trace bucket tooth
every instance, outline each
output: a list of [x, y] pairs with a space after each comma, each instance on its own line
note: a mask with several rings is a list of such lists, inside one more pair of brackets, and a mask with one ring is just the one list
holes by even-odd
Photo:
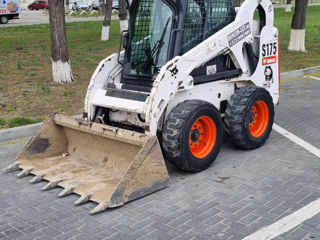
[[18, 169], [19, 169], [19, 167], [20, 163], [18, 162], [16, 162], [3, 169], [3, 171], [7, 173], [8, 172], [14, 171]]
[[72, 188], [66, 188], [59, 193], [58, 196], [61, 197], [62, 197], [72, 194], [74, 190], [73, 186]]
[[85, 203], [89, 201], [90, 201], [91, 195], [83, 195], [79, 197], [74, 203], [75, 205], [79, 205], [83, 203]]
[[62, 180], [57, 180], [55, 181], [51, 181], [47, 183], [43, 188], [42, 186], [42, 190], [49, 190], [57, 186]]
[[37, 183], [43, 180], [44, 176], [45, 175], [36, 175], [28, 182], [31, 183]]
[[33, 169], [31, 168], [28, 168], [24, 169], [17, 174], [17, 175], [19, 178], [29, 175]]
[[96, 214], [101, 212], [107, 209], [107, 208], [106, 204], [102, 203], [101, 203], [97, 205], [94, 209], [90, 211], [90, 214]]

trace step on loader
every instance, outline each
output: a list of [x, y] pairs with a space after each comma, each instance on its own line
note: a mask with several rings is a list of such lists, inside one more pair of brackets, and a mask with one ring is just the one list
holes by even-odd
[[96, 213], [112, 207], [118, 207], [129, 201], [139, 198], [168, 186], [169, 178], [164, 158], [180, 169], [191, 172], [197, 172], [208, 168], [217, 157], [221, 147], [224, 135], [230, 137], [235, 146], [245, 149], [254, 149], [263, 145], [271, 132], [274, 119], [274, 106], [278, 105], [280, 92], [279, 57], [279, 41], [278, 30], [273, 26], [274, 14], [272, 3], [268, 0], [246, 0], [239, 8], [235, 8], [232, 0], [133, 0], [129, 8], [130, 18], [128, 31], [122, 32], [119, 51], [100, 62], [90, 81], [85, 100], [83, 118], [79, 120], [58, 114], [51, 115], [26, 145], [15, 161], [6, 171], [22, 169], [17, 176], [35, 175], [30, 182], [49, 181], [42, 189], [48, 189], [58, 186], [63, 188], [59, 196], [75, 193], [81, 196], [75, 203], [79, 204], [90, 200], [99, 203], [90, 213]]

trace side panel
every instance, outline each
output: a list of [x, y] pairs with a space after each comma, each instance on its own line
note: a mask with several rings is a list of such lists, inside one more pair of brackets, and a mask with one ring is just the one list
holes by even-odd
[[95, 99], [104, 88], [105, 90], [105, 86], [110, 83], [113, 84], [117, 84], [120, 82], [122, 67], [118, 62], [118, 54], [112, 54], [112, 55], [101, 61], [98, 66], [91, 78], [88, 88], [84, 104], [84, 110], [88, 115], [88, 120], [92, 120], [94, 114], [95, 108], [92, 104], [94, 97]]
[[277, 105], [279, 104], [280, 87], [280, 83], [279, 75], [280, 71], [279, 66], [280, 57], [279, 56], [279, 48], [280, 50], [279, 41], [278, 31], [275, 27], [269, 26], [265, 26], [262, 30], [260, 38], [260, 53], [258, 65], [255, 72], [250, 78], [252, 82], [256, 85], [264, 88], [269, 91], [273, 99], [274, 104]]
[[19, 14], [21, 11], [21, 7], [20, 0], [1, 0], [0, 3], [0, 15], [9, 14]]

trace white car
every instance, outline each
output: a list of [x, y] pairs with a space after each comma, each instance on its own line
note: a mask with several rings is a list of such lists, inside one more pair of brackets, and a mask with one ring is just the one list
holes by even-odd
[[85, 10], [89, 10], [90, 7], [87, 3], [79, 1], [78, 2], [74, 2], [72, 5], [72, 10], [75, 10], [73, 11], [78, 10], [76, 11]]

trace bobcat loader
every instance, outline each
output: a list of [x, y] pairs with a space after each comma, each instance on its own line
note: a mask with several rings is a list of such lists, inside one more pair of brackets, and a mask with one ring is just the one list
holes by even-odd
[[216, 158], [220, 150], [225, 130], [236, 146], [245, 149], [255, 149], [264, 144], [271, 132], [274, 119], [274, 106], [278, 105], [280, 92], [279, 63], [279, 43], [278, 30], [273, 26], [274, 14], [272, 3], [268, 0], [247, 0], [236, 10], [232, 0], [133, 0], [130, 7], [130, 21], [128, 31], [122, 32], [119, 51], [100, 62], [90, 81], [85, 99], [83, 119], [76, 119], [58, 114], [51, 115], [26, 145], [15, 161], [6, 171], [22, 169], [17, 176], [35, 175], [31, 183], [47, 180], [44, 190], [58, 186], [63, 188], [59, 196], [75, 193], [81, 196], [74, 204], [84, 203], [90, 200], [99, 203], [90, 213], [96, 213], [106, 209], [120, 206], [129, 201], [139, 198], [168, 186], [169, 178], [164, 158], [183, 170], [193, 172], [201, 171], [209, 167]]

